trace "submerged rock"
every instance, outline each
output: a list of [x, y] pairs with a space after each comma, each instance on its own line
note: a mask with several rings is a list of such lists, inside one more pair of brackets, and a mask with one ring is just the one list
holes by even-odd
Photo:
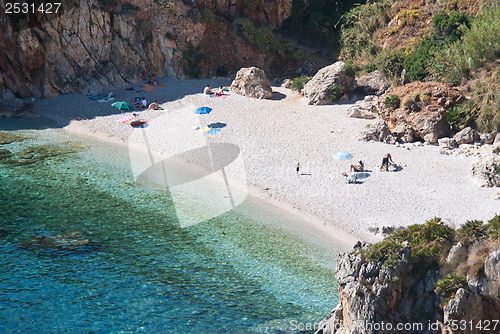
[[86, 148], [88, 146], [75, 142], [66, 142], [64, 146], [57, 146], [45, 145], [28, 147], [19, 152], [15, 153], [16, 154], [4, 149], [0, 149], [0, 163], [15, 166], [28, 165], [43, 161], [48, 158], [70, 153], [74, 153]]
[[8, 144], [17, 141], [22, 141], [26, 139], [28, 139], [28, 137], [19, 136], [9, 132], [6, 132], [0, 131], [0, 144]]
[[39, 235], [27, 240], [21, 241], [21, 246], [26, 249], [35, 250], [43, 250], [66, 251], [89, 251], [97, 245], [79, 232], [70, 232], [72, 233], [61, 234], [50, 236]]

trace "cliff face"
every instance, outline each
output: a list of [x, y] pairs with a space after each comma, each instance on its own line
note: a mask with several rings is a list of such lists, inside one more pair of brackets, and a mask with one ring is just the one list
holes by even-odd
[[[161, 4], [166, 2], [149, 0], [109, 1], [101, 0], [75, 1], [60, 16], [29, 29], [17, 30], [8, 20], [0, 19], [0, 89], [2, 98], [54, 96], [62, 93], [96, 91], [107, 86], [121, 85], [146, 79], [153, 75], [183, 77], [185, 73], [204, 76], [218, 71], [223, 73], [241, 66], [260, 66], [265, 68], [269, 61], [259, 50], [244, 39], [231, 32], [232, 27], [230, 21], [221, 16], [211, 22], [200, 20], [203, 7], [216, 9], [216, 14], [226, 15], [229, 4], [224, 1], [213, 0], [195, 4], [172, 1], [170, 7], [162, 9]], [[288, 7], [283, 3], [285, 10], [274, 2], [265, 2], [249, 12], [263, 20], [269, 26], [279, 26], [291, 7], [291, 1], [286, 1]]]
[[[321, 323], [317, 334], [400, 333], [444, 333], [443, 328], [453, 329], [453, 333], [498, 333], [500, 325], [494, 323], [500, 313], [500, 299], [498, 295], [500, 287], [500, 249], [490, 252], [484, 263], [484, 276], [477, 280], [468, 275], [466, 287], [455, 288], [454, 297], [447, 302], [442, 302], [442, 296], [436, 291], [436, 284], [443, 275], [434, 268], [426, 268], [422, 263], [411, 259], [411, 249], [406, 243], [398, 253], [396, 263], [389, 267], [384, 267], [381, 262], [371, 262], [363, 259], [361, 252], [364, 245], [358, 243], [353, 253], [338, 254], [337, 261], [336, 276], [339, 286], [339, 304]], [[464, 250], [463, 246], [457, 253], [457, 247], [453, 247], [448, 258], [450, 265], [458, 261], [466, 263], [477, 257], [476, 252]]]

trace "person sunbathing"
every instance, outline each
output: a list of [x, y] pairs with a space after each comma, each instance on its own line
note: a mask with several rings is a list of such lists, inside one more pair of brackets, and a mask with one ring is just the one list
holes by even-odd
[[211, 90], [210, 85], [207, 85], [204, 89], [203, 93], [207, 95], [211, 95], [214, 93]]
[[142, 101], [138, 102], [135, 106], [135, 108], [147, 108], [147, 101], [146, 99], [142, 99]]
[[158, 104], [156, 99], [152, 102], [154, 103], [151, 103], [146, 111], [153, 110], [157, 110], [159, 108], [159, 104]]
[[357, 172], [363, 171], [364, 167], [364, 163], [361, 161], [360, 160], [358, 165], [351, 164], [350, 168], [350, 172], [354, 171]]
[[151, 84], [154, 85], [158, 85], [158, 80], [156, 75], [154, 74], [152, 75]]
[[222, 86], [220, 86], [220, 88], [214, 93], [216, 97], [217, 96], [222, 96], [224, 94], [224, 90]]

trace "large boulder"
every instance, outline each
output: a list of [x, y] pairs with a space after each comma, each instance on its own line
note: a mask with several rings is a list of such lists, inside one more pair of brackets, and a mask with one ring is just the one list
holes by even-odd
[[347, 75], [344, 69], [344, 63], [340, 61], [319, 70], [316, 74], [304, 87], [303, 92], [305, 97], [309, 100], [308, 103], [312, 105], [325, 105], [333, 102], [331, 98], [332, 95], [331, 88], [333, 84], [337, 84], [340, 89], [339, 97], [346, 93], [353, 91], [355, 87], [355, 83], [353, 78]]
[[422, 140], [426, 142], [435, 144], [441, 138], [451, 135], [451, 129], [449, 125], [443, 117], [447, 110], [463, 100], [463, 94], [455, 88], [451, 88], [443, 84], [435, 82], [413, 82], [404, 86], [397, 87], [386, 93], [386, 97], [394, 95], [398, 97], [401, 102], [399, 107], [381, 105], [379, 115], [384, 121], [391, 132], [398, 140], [403, 142], [410, 141]]
[[488, 156], [475, 163], [472, 167], [472, 176], [476, 183], [482, 187], [500, 187], [500, 157], [496, 156]]
[[493, 146], [496, 147], [500, 147], [500, 133], [498, 133], [498, 135], [497, 133], [493, 142]]
[[370, 95], [364, 98], [363, 100], [356, 102], [353, 106], [349, 108], [347, 115], [348, 117], [357, 118], [372, 119], [376, 118], [375, 112], [379, 111], [378, 110], [378, 97]]
[[479, 138], [477, 132], [470, 127], [467, 127], [455, 134], [453, 138], [458, 145], [465, 144], [470, 144], [475, 142]]
[[241, 68], [237, 73], [235, 78], [230, 87], [232, 91], [238, 94], [254, 98], [273, 98], [272, 89], [270, 83], [267, 79], [265, 73], [261, 69], [254, 67], [248, 68]]
[[381, 95], [390, 87], [390, 81], [379, 71], [377, 70], [367, 74], [360, 77], [356, 79], [356, 83], [358, 87], [357, 89], [360, 90], [366, 94], [370, 94]]

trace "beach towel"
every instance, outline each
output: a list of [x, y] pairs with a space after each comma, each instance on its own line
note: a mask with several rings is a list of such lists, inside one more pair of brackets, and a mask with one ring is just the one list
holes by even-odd
[[146, 91], [149, 91], [156, 90], [156, 88], [149, 84], [144, 84], [146, 85], [138, 86], [141, 88]]
[[98, 101], [99, 102], [101, 102], [102, 103], [111, 101], [115, 99], [114, 97], [109, 97], [111, 98], [105, 98]]
[[129, 124], [133, 127], [137, 127], [142, 125], [146, 123], [148, 123], [148, 121], [144, 119], [137, 119], [135, 120], [130, 122]]
[[89, 99], [94, 100], [98, 100], [103, 98], [107, 96], [108, 95], [104, 93], [102, 94], [101, 94], [89, 97]]
[[128, 122], [135, 120], [137, 120], [137, 118], [132, 116], [125, 116], [115, 120], [115, 122], [125, 123]]

